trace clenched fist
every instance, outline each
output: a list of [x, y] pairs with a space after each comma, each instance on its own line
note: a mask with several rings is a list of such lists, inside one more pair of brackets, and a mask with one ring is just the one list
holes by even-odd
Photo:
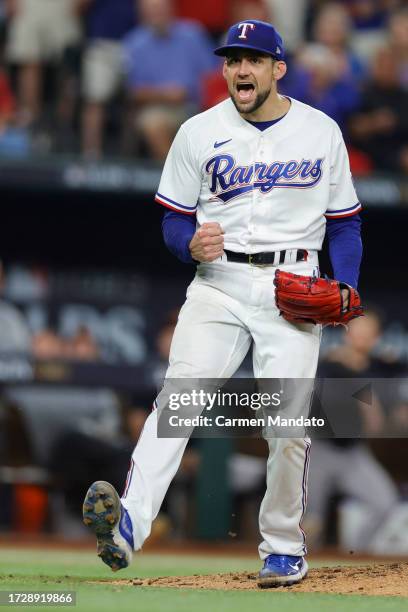
[[204, 223], [195, 233], [189, 245], [190, 252], [193, 259], [200, 262], [210, 262], [217, 259], [223, 255], [224, 245], [224, 232], [219, 223], [215, 222], [211, 222], [207, 223]]

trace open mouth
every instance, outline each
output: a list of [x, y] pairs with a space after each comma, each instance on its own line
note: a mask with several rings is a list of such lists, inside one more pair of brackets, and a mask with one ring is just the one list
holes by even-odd
[[241, 83], [237, 83], [236, 87], [239, 101], [244, 102], [250, 101], [252, 98], [254, 94], [255, 88], [253, 84], [249, 82], [239, 82]]

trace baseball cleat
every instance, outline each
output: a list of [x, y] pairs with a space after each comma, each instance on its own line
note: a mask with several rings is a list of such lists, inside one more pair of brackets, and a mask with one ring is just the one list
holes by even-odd
[[259, 571], [258, 586], [262, 588], [266, 588], [282, 586], [289, 586], [299, 582], [307, 575], [308, 567], [306, 560], [300, 556], [294, 556], [271, 554], [265, 559], [263, 568]]
[[119, 497], [115, 489], [110, 483], [103, 481], [97, 481], [91, 485], [86, 495], [83, 506], [83, 522], [95, 533], [97, 540], [97, 553], [104, 563], [108, 565], [114, 571], [126, 568], [131, 563], [133, 552], [133, 544], [132, 523], [127, 511], [122, 505]]

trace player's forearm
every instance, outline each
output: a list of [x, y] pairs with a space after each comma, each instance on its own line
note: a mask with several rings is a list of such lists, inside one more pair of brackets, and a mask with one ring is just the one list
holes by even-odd
[[169, 251], [184, 263], [194, 263], [190, 252], [189, 245], [196, 229], [196, 219], [195, 215], [188, 215], [181, 213], [170, 211], [166, 211], [162, 221], [162, 229], [164, 241]]
[[362, 253], [361, 230], [361, 220], [359, 214], [343, 219], [327, 219], [327, 233], [329, 244], [329, 253], [335, 279], [348, 284], [357, 289]]

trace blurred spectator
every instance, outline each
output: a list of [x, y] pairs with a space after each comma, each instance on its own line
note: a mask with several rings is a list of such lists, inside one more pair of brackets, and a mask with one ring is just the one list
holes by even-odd
[[405, 0], [344, 0], [345, 5], [347, 6], [354, 23], [355, 28], [358, 30], [381, 30], [386, 24], [387, 17], [390, 11], [396, 8], [402, 4]]
[[45, 329], [34, 335], [32, 344], [34, 357], [40, 360], [61, 360], [86, 361], [97, 361], [100, 356], [99, 348], [89, 329], [83, 325], [79, 326], [75, 334], [72, 338], [63, 338], [58, 335], [51, 329]]
[[389, 40], [395, 61], [398, 67], [399, 83], [406, 89], [408, 89], [408, 8], [406, 7], [393, 13], [390, 18], [388, 27], [389, 33]]
[[265, 21], [269, 21], [269, 16], [267, 4], [264, 0], [230, 0], [229, 21], [228, 27], [232, 24], [247, 20], [254, 19]]
[[0, 465], [19, 467], [29, 465], [33, 463], [33, 456], [32, 441], [29, 430], [20, 406], [16, 403], [7, 399], [2, 395], [0, 401], [0, 430], [1, 434], [0, 441]]
[[[397, 489], [389, 475], [377, 461], [366, 443], [359, 440], [360, 436], [377, 437], [385, 432], [385, 415], [382, 406], [374, 394], [369, 402], [359, 402], [360, 414], [354, 414], [352, 407], [344, 405], [333, 390], [326, 398], [326, 403], [330, 402], [329, 412], [338, 412], [348, 423], [352, 423], [355, 430], [355, 438], [336, 438], [313, 441], [310, 462], [308, 497], [308, 507], [304, 524], [309, 534], [310, 544], [316, 546], [321, 545], [330, 500], [335, 494], [362, 502], [366, 507], [366, 518], [364, 526], [353, 545], [356, 551], [368, 551], [373, 537], [380, 525], [386, 520], [398, 501], [399, 497]], [[381, 320], [374, 310], [365, 310], [365, 316], [354, 320], [350, 323], [348, 332], [344, 334], [344, 343], [333, 351], [319, 367], [318, 376], [326, 378], [360, 378], [385, 377], [389, 375], [389, 364], [372, 355], [381, 333]], [[314, 404], [314, 410], [318, 412], [319, 408]]]
[[399, 82], [398, 66], [391, 48], [385, 47], [378, 51], [374, 58], [371, 69], [371, 77], [366, 84], [362, 96], [360, 111], [354, 114], [350, 121], [350, 133], [354, 146], [369, 155], [373, 161], [376, 169], [408, 173], [408, 119], [406, 110], [408, 106], [408, 92], [402, 88]]
[[178, 308], [170, 312], [164, 324], [160, 329], [156, 337], [156, 344], [157, 354], [161, 363], [168, 363], [168, 359], [169, 357], [171, 344], [174, 331], [176, 325], [179, 312]]
[[190, 0], [175, 0], [175, 14], [178, 18], [187, 19], [193, 19], [201, 23], [211, 34], [215, 38], [221, 35], [229, 25], [228, 15], [229, 5], [232, 0], [206, 0], [206, 2], [193, 2]]
[[124, 47], [128, 88], [137, 113], [136, 118], [137, 128], [143, 138], [149, 155], [158, 160], [163, 160], [166, 156], [174, 135], [182, 122], [198, 110], [201, 94], [202, 77], [215, 65], [214, 57], [206, 34], [200, 25], [194, 22], [174, 19], [172, 0], [141, 0], [139, 9], [142, 25], [127, 35], [124, 41]]
[[63, 359], [64, 353], [63, 341], [55, 332], [50, 329], [46, 329], [35, 334], [32, 343], [32, 349], [35, 358], [40, 360], [55, 359]]
[[70, 351], [72, 358], [81, 361], [97, 361], [99, 358], [99, 349], [89, 329], [84, 325], [79, 326], [75, 335], [70, 342]]
[[[10, 303], [0, 299], [0, 353], [25, 353], [29, 354], [31, 351], [31, 334], [27, 324], [22, 314], [15, 306]], [[2, 262], [0, 262], [0, 295], [2, 294], [4, 285], [4, 270]]]
[[304, 102], [326, 113], [338, 123], [343, 126], [349, 114], [357, 108], [359, 103], [359, 95], [357, 87], [353, 79], [344, 74], [344, 65], [334, 51], [320, 44], [308, 44], [302, 48], [296, 58], [296, 62], [291, 68], [291, 74], [282, 81], [281, 92]]
[[217, 69], [206, 75], [203, 80], [203, 93], [201, 103], [202, 110], [208, 109], [228, 98], [229, 96], [227, 85], [219, 67]]
[[0, 65], [0, 155], [6, 155], [10, 157], [22, 156], [27, 154], [29, 150], [29, 142], [27, 134], [24, 130], [15, 126], [15, 114], [16, 108], [15, 99], [10, 86], [9, 81], [5, 72]]
[[264, 439], [247, 437], [237, 439], [234, 444], [234, 451], [228, 459], [227, 470], [228, 483], [233, 497], [233, 505], [236, 518], [233, 522], [237, 532], [242, 539], [258, 539], [258, 513], [259, 507], [265, 494], [266, 480], [266, 467], [268, 455], [268, 446]]
[[315, 41], [331, 50], [337, 59], [338, 63], [339, 76], [346, 79], [350, 78], [356, 81], [364, 76], [365, 71], [362, 63], [356, 55], [351, 50], [349, 45], [352, 32], [352, 22], [345, 6], [338, 2], [330, 2], [323, 6], [319, 12], [313, 25], [313, 32]]
[[348, 9], [354, 25], [353, 42], [353, 47], [358, 55], [366, 61], [370, 61], [373, 56], [380, 46], [384, 44], [386, 40], [385, 30], [387, 18], [390, 11], [395, 8], [400, 4], [401, 0], [346, 0], [344, 2]]
[[397, 437], [408, 437], [408, 399], [405, 397], [405, 401], [393, 406], [390, 412], [389, 425], [389, 431]]
[[12, 119], [15, 111], [15, 100], [6, 74], [4, 70], [0, 67], [0, 133], [2, 133]]
[[369, 176], [373, 172], [374, 166], [373, 162], [369, 155], [358, 149], [353, 146], [348, 142], [347, 145], [347, 149], [349, 157], [350, 164], [350, 168], [353, 175], [357, 177]]
[[265, 0], [269, 16], [269, 21], [275, 25], [277, 29], [283, 36], [285, 44], [285, 51], [290, 54], [294, 54], [304, 41], [305, 37], [305, 31], [306, 17], [309, 0]]
[[151, 383], [158, 391], [162, 387], [169, 361], [170, 349], [175, 327], [177, 322], [179, 312], [180, 308], [175, 308], [167, 313], [165, 318], [159, 327], [155, 339], [155, 354], [151, 366], [147, 369], [151, 374]]
[[68, 47], [77, 43], [80, 37], [80, 25], [78, 13], [81, 7], [82, 0], [6, 0], [6, 6], [9, 22], [6, 52], [8, 61], [19, 67], [18, 78], [18, 104], [19, 122], [23, 125], [31, 125], [40, 118], [42, 107], [42, 79], [44, 66], [48, 63], [54, 64], [60, 62], [64, 52]]
[[84, 101], [84, 106], [82, 116], [82, 152], [88, 156], [98, 157], [102, 154], [106, 104], [111, 100], [122, 84], [123, 76], [123, 58], [121, 40], [136, 24], [136, 0], [83, 0], [86, 4], [86, 13], [85, 18], [87, 39], [83, 57], [82, 78], [82, 89]]

